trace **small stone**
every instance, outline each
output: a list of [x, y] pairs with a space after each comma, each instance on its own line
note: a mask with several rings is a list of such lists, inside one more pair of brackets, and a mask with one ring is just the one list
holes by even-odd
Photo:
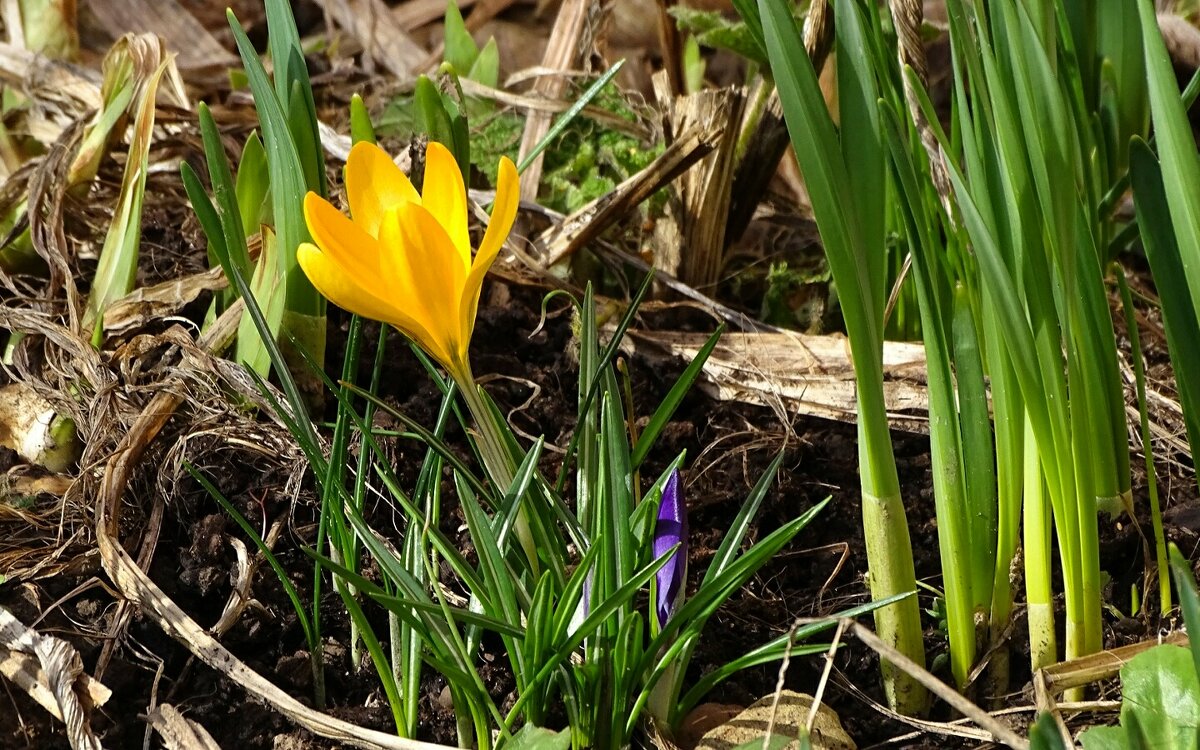
[[743, 706], [735, 704], [709, 703], [704, 703], [695, 707], [682, 721], [674, 738], [679, 748], [683, 750], [694, 750], [705, 734], [713, 729], [731, 720], [744, 710]]
[[[767, 696], [724, 723], [705, 733], [695, 750], [725, 750], [763, 739], [769, 725], [773, 736], [792, 740], [781, 748], [776, 742], [769, 745], [774, 750], [794, 750], [799, 747], [798, 737], [806, 725], [813, 700], [812, 696], [784, 690], [776, 703], [775, 696]], [[836, 713], [823, 703], [818, 709], [810, 735], [811, 745], [814, 750], [856, 750], [857, 746], [845, 731]]]

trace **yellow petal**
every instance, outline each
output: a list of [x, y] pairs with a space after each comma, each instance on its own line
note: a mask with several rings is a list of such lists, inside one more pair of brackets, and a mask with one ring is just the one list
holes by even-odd
[[511, 230], [515, 219], [519, 203], [519, 179], [515, 165], [506, 157], [501, 157], [499, 165], [496, 194], [489, 223], [474, 261], [474, 265], [484, 265], [490, 267]]
[[450, 151], [441, 143], [431, 140], [427, 146], [424, 178], [421, 203], [436, 218], [452, 241], [465, 271], [471, 264], [471, 249], [468, 228], [468, 213], [466, 189], [460, 168]]
[[491, 217], [484, 237], [472, 263], [471, 268], [464, 285], [460, 306], [460, 317], [462, 324], [460, 335], [465, 343], [469, 344], [477, 314], [478, 304], [483, 279], [495, 260], [512, 227], [519, 202], [519, 181], [515, 165], [508, 159], [502, 156], [499, 167], [496, 196]]
[[345, 177], [347, 197], [354, 222], [370, 235], [377, 237], [381, 220], [387, 210], [402, 202], [420, 202], [421, 198], [409, 179], [395, 164], [387, 153], [376, 145], [363, 141], [354, 145], [347, 159]]
[[320, 293], [338, 306], [353, 313], [376, 320], [392, 322], [396, 312], [385, 300], [380, 299], [357, 283], [355, 278], [345, 272], [343, 268], [316, 246], [305, 242], [297, 250], [297, 261], [313, 285]]
[[450, 238], [435, 217], [419, 204], [403, 203], [386, 213], [380, 227], [380, 242], [388, 249], [383, 256], [384, 271], [390, 285], [406, 291], [397, 301], [422, 329], [429, 333], [431, 341], [418, 340], [428, 352], [452, 370], [465, 344], [458, 341], [461, 292], [465, 278], [465, 271], [456, 257]]
[[298, 247], [297, 256], [298, 262], [316, 289], [324, 296], [343, 309], [358, 315], [392, 325], [421, 346], [434, 357], [445, 364], [449, 359], [447, 354], [439, 350], [436, 340], [426, 329], [406, 312], [392, 304], [376, 297], [360, 286], [329, 257], [312, 244], [306, 243]]
[[344, 215], [328, 202], [315, 193], [310, 192], [306, 195], [303, 207], [307, 226], [315, 244], [360, 285], [378, 298], [386, 300], [393, 296], [386, 287], [380, 258], [381, 248], [377, 240]]

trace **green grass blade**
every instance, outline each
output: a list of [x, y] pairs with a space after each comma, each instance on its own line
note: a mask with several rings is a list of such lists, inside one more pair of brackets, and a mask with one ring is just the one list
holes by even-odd
[[[1175, 545], [1170, 544], [1170, 563], [1174, 576], [1185, 621], [1189, 633], [1200, 633], [1200, 595], [1197, 591], [1196, 581], [1189, 561], [1183, 556]], [[1189, 646], [1197, 672], [1200, 675], [1200, 638], [1190, 640]]]
[[200, 103], [198, 113], [207, 166], [215, 203], [220, 213], [224, 237], [225, 257], [221, 263], [229, 276], [228, 266], [234, 265], [244, 274], [250, 273], [251, 266], [243, 227], [244, 225], [237, 199], [236, 188], [218, 128], [206, 104]]
[[626, 62], [622, 59], [617, 61], [583, 92], [577, 100], [558, 118], [553, 123], [545, 135], [516, 167], [519, 175], [562, 133], [583, 110], [621, 70]]
[[1149, 98], [1157, 146], [1162, 159], [1161, 170], [1166, 202], [1169, 207], [1178, 250], [1193, 310], [1200, 310], [1200, 160], [1189, 121], [1180, 96], [1172, 62], [1162, 39], [1152, 3], [1147, 0], [1136, 0], [1141, 20], [1143, 49], [1149, 84]]
[[243, 236], [250, 237], [259, 231], [262, 224], [271, 222], [271, 209], [269, 171], [267, 155], [261, 140], [256, 132], [252, 131], [244, 144], [238, 165], [235, 187], [236, 198], [242, 220]]
[[[472, 541], [479, 556], [483, 581], [493, 603], [492, 610], [510, 624], [520, 625], [522, 616], [530, 607], [530, 598], [517, 583], [518, 577], [506, 560], [506, 555], [493, 531], [491, 521], [486, 517], [471, 493], [467, 493], [463, 499], [462, 507]], [[518, 589], [522, 589], [522, 597], [518, 600]]]
[[1144, 142], [1136, 138], [1130, 150], [1130, 169], [1137, 215], [1147, 258], [1157, 285], [1163, 313], [1164, 325], [1190, 444], [1194, 446], [1200, 445], [1200, 320], [1189, 292], [1187, 277], [1188, 261], [1178, 243], [1178, 221], [1186, 221], [1186, 217], [1177, 217], [1174, 210], [1167, 210], [1170, 204], [1159, 163]]
[[187, 195], [203, 231], [210, 244], [212, 255], [230, 277], [229, 256], [221, 218], [206, 191], [199, 177], [189, 163], [185, 161], [180, 164], [181, 179]]
[[[764, 471], [741, 506], [726, 532], [706, 572], [701, 584], [701, 589], [717, 578], [731, 563], [737, 555], [748, 530], [776, 477], [785, 453], [780, 451]], [[823, 507], [824, 501], [815, 508]], [[814, 513], [813, 508], [805, 513]]]
[[[316, 562], [334, 574], [345, 579], [361, 592], [390, 610], [395, 611], [403, 617], [410, 617], [405, 611], [410, 610], [440, 615], [442, 611], [441, 607], [433, 603], [390, 594], [370, 580], [310, 548], [305, 547], [301, 549]], [[455, 617], [464, 622], [480, 626], [500, 634], [514, 638], [523, 638], [525, 632], [519, 625], [515, 626], [499, 619], [457, 607], [452, 607]]]
[[316, 644], [315, 634], [303, 603], [297, 590], [280, 562], [260, 534], [212, 482], [189, 463], [185, 462], [184, 468], [223, 509], [252, 541], [276, 575], [294, 609], [308, 644], [312, 649]]
[[[254, 47], [231, 11], [227, 11], [227, 16], [248, 80], [263, 130], [263, 137], [268, 159], [268, 169], [275, 227], [279, 249], [278, 262], [278, 277], [285, 282], [289, 309], [300, 313], [323, 314], [322, 298], [314, 291], [296, 262], [296, 251], [299, 245], [309, 239], [302, 212], [302, 204], [306, 189], [303, 166], [289, 127], [283, 104], [287, 99], [286, 75], [277, 70], [277, 82], [285, 86], [277, 92], [267, 75]], [[279, 5], [281, 0], [272, 0], [271, 5]]]
[[924, 209], [926, 196], [917, 179], [915, 165], [897, 113], [885, 104], [885, 130], [900, 198], [899, 204], [912, 257], [912, 277], [916, 288], [927, 366], [933, 487], [938, 523], [938, 540], [944, 580], [951, 667], [957, 684], [965, 685], [975, 657], [975, 571], [985, 570], [990, 584], [992, 568], [986, 559], [987, 548], [972, 546], [972, 514], [968, 504], [963, 466], [963, 450], [955, 379], [951, 369], [953, 322], [953, 305], [942, 284], [937, 284], [939, 257]]
[[553, 675], [563, 661], [583, 643], [584, 639], [596, 632], [601, 625], [618, 610], [627, 607], [632, 598], [647, 585], [661, 567], [667, 563], [676, 548], [671, 548], [667, 553], [635, 573], [623, 586], [612, 592], [607, 598], [596, 602], [577, 629], [557, 647], [553, 654], [526, 686], [526, 692], [520, 696], [509, 711], [505, 725], [511, 726], [542, 683]]
[[[580, 340], [579, 393], [577, 416], [581, 428], [574, 431], [568, 445], [555, 486], [556, 492], [561, 493], [567, 480], [569, 467], [578, 450], [581, 454], [592, 447], [586, 442], [580, 443], [582, 437], [595, 437], [597, 415], [592, 412], [594, 402], [603, 380], [601, 375], [614, 361], [625, 335], [635, 318], [637, 310], [651, 288], [654, 274], [649, 272], [627, 306], [623, 315], [617, 324], [607, 345], [600, 351], [598, 345], [598, 328], [596, 322], [592, 288], [588, 285], [580, 311]], [[594, 457], [581, 457], [577, 462], [580, 472], [587, 474], [589, 462], [594, 473]], [[587, 519], [587, 501], [585, 496], [580, 496], [579, 518]]]
[[659, 436], [702, 372], [704, 366], [724, 331], [723, 323], [704, 344], [657, 408], [640, 434], [631, 454], [630, 461], [634, 468], [639, 468]]
[[462, 15], [455, 0], [449, 0], [444, 18], [444, 60], [451, 65], [459, 75], [466, 75], [473, 65], [479, 54], [479, 50], [471, 35], [467, 29]]
[[350, 109], [350, 122], [351, 138], [353, 143], [365, 142], [376, 143], [376, 134], [365, 104], [361, 96], [356, 93], [351, 96]]
[[394, 675], [382, 646], [369, 620], [358, 601], [343, 587], [337, 587], [351, 621], [355, 624], [357, 632], [366, 647], [380, 681], [389, 706], [398, 735], [402, 737], [406, 736], [406, 724], [402, 709], [402, 697]]
[[1164, 616], [1173, 608], [1165, 536], [1154, 456], [1153, 436], [1150, 427], [1146, 391], [1146, 380], [1144, 359], [1141, 348], [1137, 317], [1124, 269], [1118, 267], [1116, 277], [1130, 343], [1131, 357], [1133, 364], [1139, 416], [1139, 425], [1145, 459], [1146, 475], [1160, 594], [1160, 611]]
[[952, 332], [953, 354], [960, 409], [959, 423], [962, 435], [963, 486], [971, 547], [972, 593], [974, 606], [979, 612], [990, 608], [997, 539], [998, 516], [994, 445], [979, 338], [965, 288], [960, 284], [954, 291]]

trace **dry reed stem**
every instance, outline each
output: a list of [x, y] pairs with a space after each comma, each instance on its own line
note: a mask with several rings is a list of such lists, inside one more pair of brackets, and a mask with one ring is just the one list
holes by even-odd
[[[595, 24], [607, 5], [603, 2], [594, 3], [589, 0], [564, 0], [548, 38], [548, 43], [541, 65], [548, 70], [563, 71], [573, 68], [593, 41], [588, 33], [589, 21]], [[527, 119], [519, 149], [519, 163], [536, 147], [549, 131], [551, 119], [547, 113], [534, 111]], [[543, 75], [534, 84], [532, 93], [537, 98], [560, 99], [566, 89], [566, 79], [560, 75]], [[530, 199], [537, 197], [541, 177], [544, 153], [527, 166], [520, 178], [520, 193]]]

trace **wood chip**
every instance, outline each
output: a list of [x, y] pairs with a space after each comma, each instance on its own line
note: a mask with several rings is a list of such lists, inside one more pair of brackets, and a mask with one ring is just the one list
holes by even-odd
[[182, 69], [229, 67], [238, 64], [238, 58], [228, 50], [185, 8], [175, 0], [90, 0], [93, 16], [103, 29], [117, 39], [128, 32], [157, 34], [164, 40], [169, 51], [176, 53], [176, 65]]
[[405, 29], [382, 0], [323, 0], [322, 4], [337, 24], [358, 40], [364, 51], [364, 63], [374, 61], [403, 82], [413, 78], [427, 57], [427, 52], [411, 38]]
[[[848, 340], [842, 335], [811, 336], [793, 333], [751, 333], [726, 332], [711, 354], [697, 386], [714, 398], [754, 403], [774, 408], [783, 406], [788, 412], [850, 422], [857, 419], [856, 387]], [[885, 400], [894, 428], [921, 433], [928, 431], [924, 348], [919, 344], [887, 342], [884, 348]], [[707, 340], [708, 334], [644, 331], [629, 331], [630, 342], [635, 352], [651, 356], [664, 354], [692, 361]]]
[[708, 290], [715, 285], [723, 268], [727, 220], [730, 209], [737, 139], [744, 110], [745, 97], [742, 88], [709, 89], [685, 96], [675, 96], [670, 89], [668, 76], [661, 70], [653, 80], [660, 107], [665, 113], [668, 142], [693, 126], [716, 133], [713, 152], [669, 187], [672, 198], [667, 205], [666, 216], [656, 222], [655, 243], [655, 266], [697, 289]]

